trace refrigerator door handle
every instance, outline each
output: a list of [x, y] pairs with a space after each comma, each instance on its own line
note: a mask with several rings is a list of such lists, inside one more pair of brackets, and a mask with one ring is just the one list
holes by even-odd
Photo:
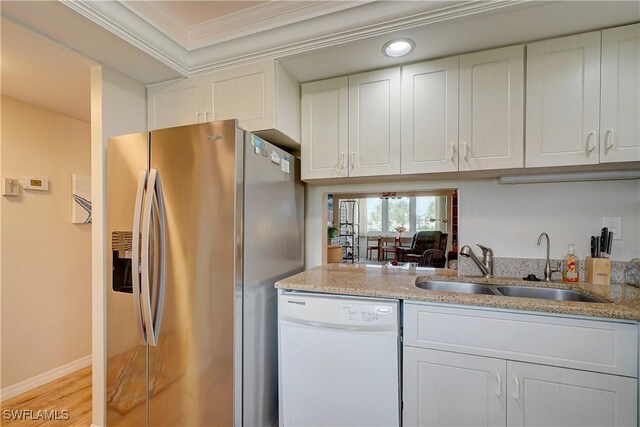
[[[147, 188], [142, 220], [142, 255], [141, 259], [142, 271], [142, 300], [144, 321], [148, 328], [147, 333], [149, 345], [156, 347], [158, 342], [159, 330], [161, 324], [164, 301], [165, 267], [165, 216], [163, 197], [159, 174], [157, 169], [151, 169], [147, 183]], [[154, 246], [158, 250], [153, 252], [157, 263], [154, 267], [154, 271], [158, 273], [153, 275], [155, 288], [154, 295], [157, 295], [157, 303], [154, 318], [151, 300], [150, 270], [149, 249], [152, 230], [152, 216], [154, 212], [158, 221], [160, 236], [154, 236]]]
[[134, 306], [134, 314], [140, 339], [140, 344], [146, 345], [147, 341], [142, 318], [141, 307], [141, 301], [140, 297], [141, 293], [140, 278], [141, 269], [140, 256], [140, 242], [142, 205], [148, 176], [146, 170], [139, 174], [132, 230], [132, 287]]
[[155, 316], [153, 323], [153, 331], [156, 344], [159, 339], [160, 330], [163, 314], [163, 310], [165, 295], [166, 269], [166, 238], [165, 215], [165, 210], [164, 199], [159, 171], [156, 169], [156, 177], [154, 189], [154, 203], [156, 201], [157, 215], [159, 226], [159, 236], [155, 239], [158, 243], [157, 269], [159, 272], [155, 277], [156, 282], [155, 287], [158, 299]]

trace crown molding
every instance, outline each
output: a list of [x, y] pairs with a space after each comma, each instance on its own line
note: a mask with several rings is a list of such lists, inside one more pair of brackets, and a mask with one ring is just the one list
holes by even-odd
[[120, 0], [116, 0], [122, 7], [126, 8], [149, 24], [175, 41], [185, 49], [188, 49], [189, 43], [189, 26], [178, 18], [159, 2], [151, 1], [127, 2]]
[[176, 41], [185, 49], [189, 51], [218, 44], [234, 39], [259, 33], [269, 30], [369, 3], [375, 0], [335, 1], [330, 0], [295, 2], [274, 1], [260, 4], [191, 26], [187, 25], [170, 11], [166, 7], [162, 2], [126, 2], [118, 0], [122, 5], [154, 27]]
[[[420, 2], [375, 2], [349, 1], [342, 8], [347, 14], [356, 12], [344, 9], [362, 6], [357, 12], [358, 19], [351, 20], [341, 19], [341, 14], [326, 16], [331, 7], [341, 7], [330, 0], [312, 4], [286, 5], [290, 2], [268, 2], [273, 6], [265, 7], [267, 12], [258, 13], [260, 4], [237, 14], [236, 19], [229, 16], [201, 24], [192, 29], [200, 47], [189, 50], [182, 45], [192, 36], [180, 36], [180, 25], [167, 14], [157, 20], [167, 27], [161, 30], [129, 5], [121, 2], [98, 2], [86, 0], [58, 0], [63, 4], [136, 47], [147, 54], [187, 77], [267, 59], [303, 53], [388, 33], [455, 19], [495, 12], [527, 3], [532, 0], [469, 1], [422, 12], [415, 12]], [[236, 40], [237, 35], [231, 38], [233, 24], [222, 25], [222, 21], [238, 19], [248, 20], [244, 14], [248, 12], [255, 22], [251, 24], [261, 28]], [[316, 36], [302, 37], [291, 35], [292, 31], [284, 31], [286, 26], [297, 26], [303, 26], [308, 34], [321, 34]], [[403, 7], [408, 11], [407, 15], [397, 18], [389, 18], [391, 5], [394, 12], [401, 12]], [[226, 41], [211, 45], [206, 41], [213, 37], [227, 37]], [[276, 25], [272, 22], [276, 18], [285, 20], [288, 24]], [[263, 47], [267, 30], [269, 46]], [[243, 52], [237, 54], [239, 42], [244, 47]], [[315, 14], [315, 19], [308, 19], [309, 14]], [[150, 2], [138, 2], [137, 7]], [[158, 12], [157, 6], [150, 6], [154, 10]], [[248, 29], [240, 29], [238, 34]]]
[[500, 0], [488, 2], [481, 2], [472, 0], [459, 5], [451, 6], [431, 11], [418, 13], [350, 29], [296, 42], [287, 43], [283, 40], [281, 44], [275, 43], [273, 48], [263, 49], [243, 55], [230, 56], [212, 61], [206, 54], [198, 63], [192, 63], [190, 70], [192, 76], [207, 73], [262, 60], [306, 53], [313, 51], [367, 38], [445, 21], [462, 18], [485, 13], [489, 13], [531, 2], [533, 0]]
[[174, 41], [152, 27], [138, 16], [134, 14], [118, 2], [81, 0], [58, 0], [58, 1], [86, 18], [101, 27], [186, 77], [190, 75], [188, 64], [188, 53]]

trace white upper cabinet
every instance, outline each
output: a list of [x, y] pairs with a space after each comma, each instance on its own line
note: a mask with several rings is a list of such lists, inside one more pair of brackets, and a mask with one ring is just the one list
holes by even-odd
[[341, 177], [347, 176], [348, 126], [348, 77], [341, 77], [333, 79], [303, 84], [302, 89], [301, 126], [302, 163], [301, 174], [302, 180], [311, 179]]
[[352, 177], [388, 175], [400, 174], [400, 68], [393, 68], [349, 76], [349, 132], [348, 175]]
[[454, 171], [458, 171], [458, 56], [406, 66], [402, 67], [401, 158], [401, 173], [405, 174]]
[[148, 126], [150, 130], [198, 123], [204, 121], [204, 88], [198, 78], [165, 83], [148, 87]]
[[526, 167], [596, 164], [599, 162], [600, 70], [601, 32], [594, 32], [534, 43], [527, 46], [527, 98]]
[[219, 71], [188, 79], [149, 87], [148, 98], [148, 119], [149, 129], [155, 129], [217, 120], [238, 119], [241, 127], [254, 132], [277, 144], [296, 148], [300, 139], [300, 85], [274, 59]]
[[600, 162], [613, 162], [640, 161], [640, 23], [622, 27], [604, 30], [602, 34], [602, 62], [600, 142]]
[[515, 168], [523, 167], [524, 161], [524, 46], [520, 45], [468, 54], [460, 56], [460, 136], [459, 171], [475, 170]]
[[258, 130], [272, 127], [275, 115], [275, 84], [275, 70], [273, 61], [266, 61], [233, 68], [212, 73], [207, 80], [206, 87], [206, 100], [207, 114], [211, 114], [206, 120], [215, 120], [238, 119], [241, 126], [247, 130]]

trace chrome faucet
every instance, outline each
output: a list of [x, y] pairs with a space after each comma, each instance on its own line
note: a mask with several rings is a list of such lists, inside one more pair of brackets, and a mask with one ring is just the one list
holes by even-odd
[[560, 271], [559, 265], [555, 263], [555, 267], [551, 267], [550, 256], [550, 241], [549, 237], [547, 233], [544, 232], [540, 234], [536, 245], [541, 245], [542, 239], [544, 237], [546, 237], [547, 246], [546, 251], [546, 260], [544, 272], [544, 280], [548, 282], [552, 281], [552, 274]]
[[486, 278], [491, 278], [493, 275], [493, 250], [482, 245], [478, 244], [477, 246], [482, 250], [483, 257], [481, 262], [469, 246], [465, 245], [461, 248], [459, 253], [461, 256], [470, 257], [474, 262]]

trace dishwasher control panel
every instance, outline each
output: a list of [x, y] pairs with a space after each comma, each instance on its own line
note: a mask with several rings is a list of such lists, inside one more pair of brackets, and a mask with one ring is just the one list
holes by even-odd
[[303, 326], [324, 328], [325, 327], [355, 331], [388, 333], [397, 335], [399, 318], [399, 301], [391, 300], [321, 294], [315, 294], [280, 290], [278, 300], [278, 321]]
[[393, 306], [389, 305], [360, 304], [354, 303], [349, 303], [341, 305], [339, 315], [339, 324], [346, 325], [368, 325], [375, 324], [386, 325], [395, 323], [395, 319]]

